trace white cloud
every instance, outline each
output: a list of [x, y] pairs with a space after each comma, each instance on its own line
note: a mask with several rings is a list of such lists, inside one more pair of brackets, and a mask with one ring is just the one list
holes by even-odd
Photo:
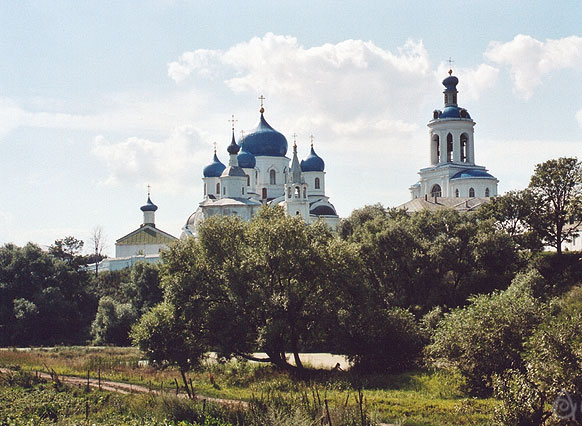
[[514, 89], [522, 97], [527, 100], [533, 95], [535, 89], [542, 84], [544, 76], [555, 70], [582, 66], [582, 37], [571, 36], [555, 40], [549, 39], [544, 42], [537, 40], [530, 36], [519, 34], [511, 41], [504, 43], [495, 41], [490, 43], [484, 57], [500, 65], [506, 65], [510, 67], [511, 77], [514, 83]]
[[168, 73], [176, 82], [182, 82], [194, 73], [220, 79], [235, 93], [264, 93], [267, 97], [285, 100], [287, 110], [308, 111], [331, 114], [339, 119], [348, 119], [361, 114], [375, 114], [386, 119], [399, 114], [414, 111], [432, 83], [431, 69], [427, 51], [421, 41], [409, 41], [395, 52], [384, 50], [370, 41], [348, 40], [338, 43], [306, 48], [299, 44], [296, 38], [269, 33], [262, 37], [254, 37], [250, 41], [238, 44], [224, 51], [198, 50], [184, 53], [177, 61], [168, 64]]
[[145, 182], [155, 182], [156, 187], [163, 191], [175, 194], [192, 185], [193, 179], [197, 180], [204, 162], [199, 159], [207, 159], [209, 147], [201, 142], [199, 132], [191, 126], [183, 126], [174, 130], [170, 136], [162, 142], [156, 142], [146, 139], [132, 137], [120, 142], [110, 142], [102, 136], [95, 137], [92, 152], [104, 162], [107, 172], [107, 177], [102, 183], [112, 185], [121, 184], [126, 185], [131, 184], [142, 187]]

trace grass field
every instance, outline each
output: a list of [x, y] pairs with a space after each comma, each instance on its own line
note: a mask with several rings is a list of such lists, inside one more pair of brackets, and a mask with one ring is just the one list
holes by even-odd
[[[322, 407], [325, 400], [329, 402], [330, 411], [339, 418], [350, 410], [354, 411], [364, 410], [377, 422], [407, 425], [489, 425], [497, 402], [492, 399], [467, 398], [461, 390], [462, 381], [459, 377], [450, 373], [429, 371], [413, 371], [396, 375], [375, 375], [363, 376], [341, 371], [313, 370], [306, 376], [300, 379], [271, 367], [241, 362], [222, 364], [209, 362], [196, 371], [189, 372], [188, 376], [198, 394], [215, 397], [258, 402], [264, 404], [276, 401], [290, 407], [303, 407], [304, 411], [315, 413]], [[101, 378], [144, 385], [157, 389], [175, 390], [175, 379], [180, 380], [179, 373], [173, 369], [158, 370], [140, 363], [140, 353], [134, 348], [63, 347], [54, 349], [34, 349], [25, 351], [8, 349], [0, 351], [0, 367], [18, 367], [28, 371], [46, 371], [50, 369], [61, 375], [74, 375], [86, 377], [88, 371], [93, 378], [100, 369]], [[359, 402], [359, 389], [364, 400]]]

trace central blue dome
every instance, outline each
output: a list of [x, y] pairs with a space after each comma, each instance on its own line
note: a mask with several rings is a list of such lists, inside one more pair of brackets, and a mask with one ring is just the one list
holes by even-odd
[[285, 157], [288, 147], [288, 143], [284, 135], [283, 135], [271, 127], [266, 121], [262, 113], [261, 112], [260, 120], [256, 128], [246, 135], [242, 141], [242, 150], [247, 152], [255, 156], [266, 156]]
[[323, 172], [324, 170], [325, 164], [322, 158], [317, 155], [311, 146], [311, 151], [309, 155], [308, 155], [306, 159], [301, 161], [301, 170], [304, 172], [310, 172], [314, 171], [319, 172]]

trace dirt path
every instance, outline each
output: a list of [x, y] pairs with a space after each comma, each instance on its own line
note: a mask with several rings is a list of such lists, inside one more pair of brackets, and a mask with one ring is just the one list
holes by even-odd
[[[99, 388], [102, 390], [124, 394], [135, 393], [150, 393], [158, 395], [163, 394], [175, 394], [175, 392], [162, 391], [158, 389], [151, 389], [145, 386], [107, 380], [101, 380], [94, 378], [89, 378], [89, 386], [93, 388]], [[198, 400], [204, 400], [218, 404], [245, 408], [249, 406], [246, 401], [216, 398], [195, 394], [194, 398]], [[58, 380], [64, 383], [81, 387], [87, 386], [87, 378], [71, 376], [58, 375]], [[38, 376], [47, 380], [52, 380], [51, 374], [42, 372], [37, 372]], [[5, 368], [0, 368], [0, 373], [5, 374], [15, 371]], [[188, 396], [183, 392], [176, 395], [177, 397], [184, 398]]]

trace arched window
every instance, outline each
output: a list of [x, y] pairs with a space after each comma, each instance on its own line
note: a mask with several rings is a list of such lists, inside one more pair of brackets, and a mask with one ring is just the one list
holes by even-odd
[[440, 185], [437, 184], [433, 185], [433, 186], [431, 190], [431, 197], [441, 197], [442, 192], [441, 189]]
[[434, 134], [432, 138], [432, 157], [431, 155], [432, 164], [436, 164], [439, 163], [440, 159], [440, 139], [438, 135]]
[[270, 177], [270, 184], [272, 185], [276, 185], [276, 171], [272, 169], [271, 169], [269, 173]]
[[295, 187], [296, 192], [295, 195], [296, 198], [300, 198], [300, 189], [299, 187]]
[[307, 198], [306, 189], [306, 187], [304, 187], [303, 190], [303, 197], [304, 199]]
[[216, 186], [216, 194], [220, 195], [220, 183], [217, 183]]
[[466, 133], [462, 133], [460, 139], [460, 150], [461, 148], [460, 155], [461, 153], [460, 158], [462, 162], [466, 162], [467, 160], [467, 152], [468, 136]]
[[315, 188], [316, 189], [320, 189], [320, 179], [317, 177], [316, 176], [314, 184]]
[[459, 195], [459, 189], [455, 189], [455, 197], [457, 197], [458, 199]]
[[246, 175], [247, 179], [247, 186], [250, 186], [250, 176], [248, 175]]
[[204, 195], [208, 194], [207, 193], [207, 186], [205, 182], [204, 184]]
[[470, 188], [469, 191], [469, 197], [475, 197], [475, 192], [474, 188]]
[[244, 196], [245, 191], [244, 193], [244, 187], [241, 187], [242, 196], [243, 194]]
[[226, 187], [223, 187], [223, 195], [226, 195]]
[[267, 199], [267, 188], [262, 188], [262, 199]]
[[485, 197], [490, 197], [490, 193], [489, 188], [486, 188], [485, 191]]
[[288, 198], [292, 198], [292, 189], [290, 186], [288, 189]]
[[447, 162], [451, 162], [452, 161], [453, 147], [453, 137], [451, 133], [448, 133], [447, 138]]

